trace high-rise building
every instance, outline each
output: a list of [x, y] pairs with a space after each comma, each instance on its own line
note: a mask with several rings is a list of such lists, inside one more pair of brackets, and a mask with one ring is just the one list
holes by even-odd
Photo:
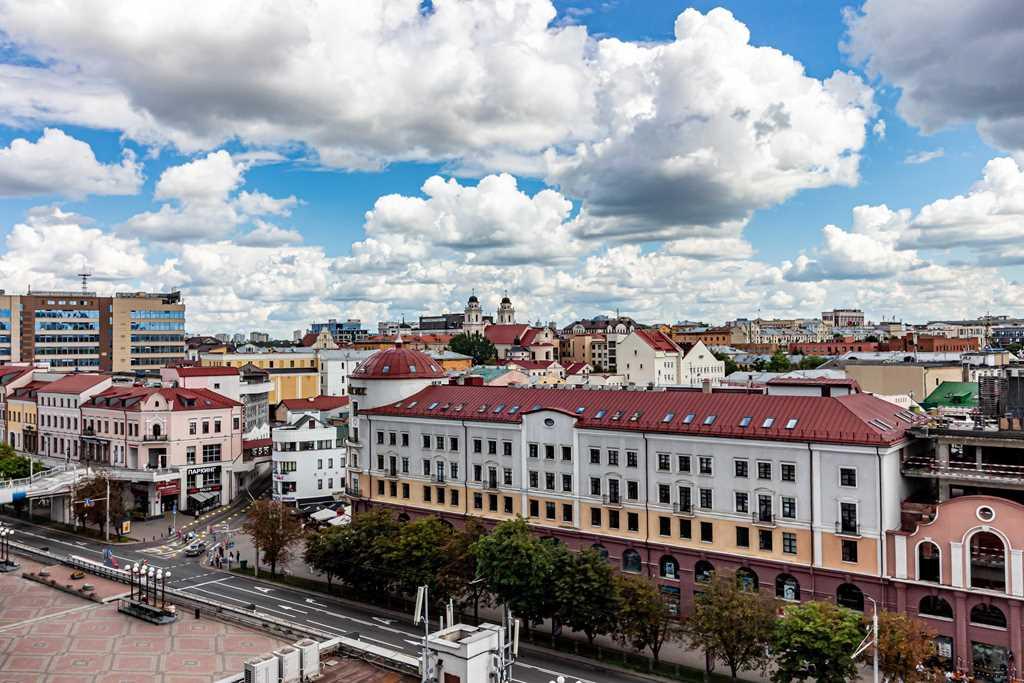
[[0, 294], [0, 362], [40, 362], [57, 371], [94, 370], [121, 372], [152, 372], [168, 363], [185, 357], [185, 307], [179, 292], [161, 293], [118, 293], [111, 297], [102, 297], [87, 291], [37, 291], [22, 295]]

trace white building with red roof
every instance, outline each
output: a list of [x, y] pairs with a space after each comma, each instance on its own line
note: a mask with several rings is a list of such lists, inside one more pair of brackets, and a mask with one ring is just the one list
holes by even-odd
[[109, 388], [112, 382], [111, 375], [85, 373], [72, 373], [48, 384], [37, 393], [37, 403], [39, 440], [38, 444], [39, 454], [60, 460], [62, 462], [77, 462], [80, 458], [80, 407], [91, 397]]
[[713, 385], [721, 383], [725, 376], [725, 364], [714, 357], [710, 350], [700, 340], [687, 348], [682, 347], [661, 331], [652, 329], [637, 329], [617, 344], [617, 366], [627, 383], [652, 386], [700, 386], [707, 380]]

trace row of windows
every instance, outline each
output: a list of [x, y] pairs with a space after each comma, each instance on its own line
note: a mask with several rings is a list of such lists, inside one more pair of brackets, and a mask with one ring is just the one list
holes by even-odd
[[130, 325], [130, 330], [167, 331], [177, 331], [184, 330], [184, 322], [180, 322], [136, 321], [132, 321]]
[[145, 342], [184, 342], [186, 337], [182, 334], [131, 334], [130, 339], [131, 343]]
[[336, 440], [332, 439], [323, 439], [319, 440], [312, 440], [296, 442], [274, 442], [273, 449], [280, 452], [311, 451], [314, 450], [329, 450], [339, 447]]
[[[99, 319], [99, 310], [77, 309], [73, 310], [53, 309], [37, 309], [35, 312], [35, 318], [80, 319]], [[61, 302], [57, 305], [65, 305], [65, 302]], [[52, 305], [54, 302], [47, 302]]]
[[131, 310], [130, 315], [131, 319], [180, 319], [184, 320], [186, 313], [182, 310]]

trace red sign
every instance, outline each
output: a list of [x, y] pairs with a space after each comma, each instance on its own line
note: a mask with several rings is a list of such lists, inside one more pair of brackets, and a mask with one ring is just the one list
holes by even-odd
[[156, 484], [156, 490], [159, 496], [163, 496], [178, 495], [180, 492], [180, 481], [169, 481], [167, 482], [161, 482]]
[[221, 490], [221, 485], [217, 484], [219, 485], [215, 485], [200, 487], [191, 487], [187, 489], [187, 494], [192, 494], [202, 492], [215, 492]]

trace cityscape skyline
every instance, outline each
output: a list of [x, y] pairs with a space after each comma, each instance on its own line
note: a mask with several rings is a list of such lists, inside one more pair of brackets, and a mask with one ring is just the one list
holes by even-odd
[[[260, 328], [288, 337], [299, 321], [347, 316], [373, 322], [460, 308], [470, 287], [487, 303], [508, 292], [531, 319], [565, 320], [619, 309], [644, 320], [726, 320], [744, 315], [811, 316], [832, 306], [855, 306], [903, 319], [970, 318], [991, 310], [1019, 314], [1021, 255], [1012, 243], [1021, 229], [1022, 142], [1009, 102], [1019, 89], [1012, 66], [1012, 43], [997, 39], [1019, 19], [1020, 8], [1005, 2], [994, 12], [975, 4], [946, 11], [826, 2], [795, 12], [769, 12], [754, 2], [699, 3], [665, 2], [636, 13], [628, 3], [521, 1], [507, 4], [393, 3], [393, 15], [373, 6], [344, 19], [329, 7], [244, 14], [226, 10], [189, 18], [156, 10], [120, 23], [118, 11], [100, 12], [99, 44], [78, 14], [50, 3], [0, 3], [0, 82], [0, 222], [6, 246], [0, 260], [0, 283], [8, 290], [73, 288], [83, 266], [94, 272], [95, 290], [182, 291], [198, 329]], [[263, 77], [252, 78], [250, 59], [224, 63], [215, 74], [189, 67], [216, 58], [218, 41], [229, 32], [236, 54], [258, 54]], [[458, 67], [435, 47], [448, 41], [467, 57]], [[130, 58], [137, 50], [162, 54], [162, 67]], [[265, 51], [264, 35], [281, 26], [279, 49]], [[943, 55], [929, 51], [933, 34], [946, 36]], [[924, 55], [917, 68], [897, 59], [903, 52]], [[287, 114], [275, 102], [295, 103]]]

